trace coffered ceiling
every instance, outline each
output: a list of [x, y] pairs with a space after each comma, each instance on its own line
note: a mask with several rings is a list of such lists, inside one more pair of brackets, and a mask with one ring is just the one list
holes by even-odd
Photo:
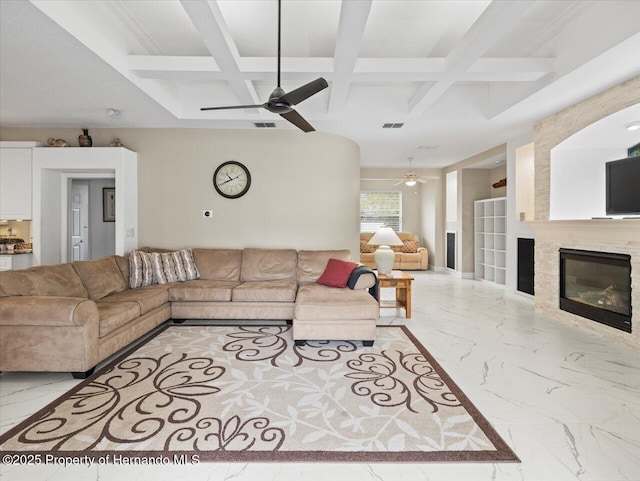
[[[282, 86], [286, 92], [322, 75], [330, 87], [300, 104], [297, 109], [317, 130], [343, 135], [361, 144], [362, 166], [406, 166], [408, 156], [414, 156], [414, 167], [442, 167], [483, 151], [532, 129], [532, 122], [616, 84], [640, 74], [640, 1], [488, 0], [282, 0]], [[262, 109], [200, 112], [202, 106], [264, 103], [276, 84], [277, 1], [273, 0], [60, 0], [4, 0], [0, 1], [1, 31], [0, 123], [4, 126], [228, 128], [254, 129], [254, 122], [275, 122], [277, 128], [296, 129], [285, 120]], [[121, 111], [120, 119], [106, 116], [109, 107]], [[382, 129], [383, 123], [403, 123], [402, 128]]]

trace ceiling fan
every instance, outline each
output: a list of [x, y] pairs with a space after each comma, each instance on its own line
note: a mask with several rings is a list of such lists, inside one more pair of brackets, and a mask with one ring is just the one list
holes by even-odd
[[414, 172], [411, 168], [411, 162], [413, 161], [413, 157], [409, 157], [409, 172], [408, 172], [402, 176], [402, 179], [390, 179], [372, 178], [364, 177], [359, 180], [391, 180], [395, 181], [394, 187], [401, 184], [404, 184], [408, 187], [412, 187], [418, 183], [425, 184], [431, 180], [437, 180], [441, 178], [436, 175], [419, 175]]
[[403, 183], [410, 187], [415, 186], [417, 182], [421, 183], [425, 183], [431, 179], [440, 179], [436, 176], [418, 176], [412, 169], [412, 165], [413, 157], [409, 157], [409, 172], [405, 173], [402, 179], [393, 179], [397, 182], [392, 185], [397, 186]]
[[277, 59], [277, 86], [270, 95], [268, 100], [265, 104], [215, 107], [205, 107], [200, 109], [201, 111], [257, 108], [263, 108], [281, 116], [291, 123], [305, 132], [310, 132], [316, 130], [292, 107], [322, 90], [328, 87], [327, 81], [322, 77], [308, 83], [286, 94], [280, 86], [281, 68], [281, 0], [278, 0], [278, 36]]

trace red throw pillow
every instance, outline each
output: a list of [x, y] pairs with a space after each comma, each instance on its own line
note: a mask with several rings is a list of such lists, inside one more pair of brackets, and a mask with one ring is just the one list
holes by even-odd
[[317, 280], [316, 283], [327, 286], [343, 288], [346, 287], [347, 283], [352, 272], [358, 265], [359, 263], [330, 258], [323, 273]]

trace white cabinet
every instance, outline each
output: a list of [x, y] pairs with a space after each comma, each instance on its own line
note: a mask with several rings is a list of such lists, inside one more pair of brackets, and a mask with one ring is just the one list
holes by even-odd
[[0, 255], [0, 271], [24, 269], [31, 267], [32, 263], [32, 254], [15, 254], [13, 255]]
[[42, 144], [34, 142], [0, 142], [0, 220], [27, 220], [32, 218], [32, 156], [33, 148]]
[[474, 205], [475, 267], [475, 278], [485, 280], [504, 285], [506, 281], [506, 197], [475, 201]]

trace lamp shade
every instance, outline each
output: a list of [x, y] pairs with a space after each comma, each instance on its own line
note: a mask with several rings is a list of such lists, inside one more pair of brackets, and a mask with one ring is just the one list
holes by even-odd
[[377, 245], [396, 246], [400, 246], [404, 243], [390, 227], [380, 227], [376, 232], [371, 238], [368, 242], [368, 244]]

